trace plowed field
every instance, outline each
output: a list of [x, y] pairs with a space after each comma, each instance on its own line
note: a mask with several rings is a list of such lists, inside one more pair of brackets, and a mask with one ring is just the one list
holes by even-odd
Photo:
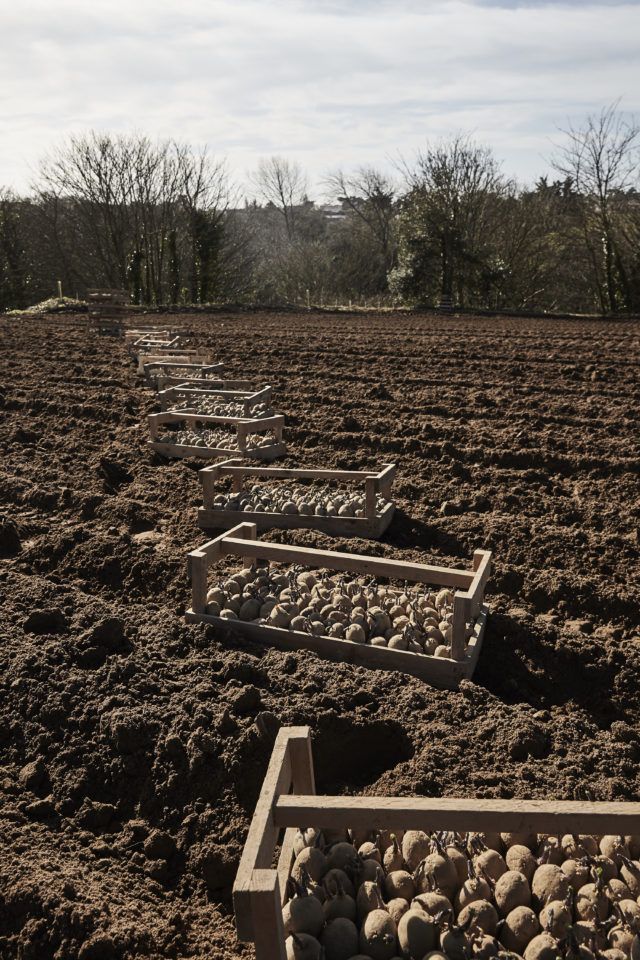
[[312, 726], [318, 791], [437, 795], [638, 798], [640, 782], [640, 324], [417, 315], [225, 314], [172, 317], [226, 365], [227, 375], [274, 386], [274, 409], [286, 415], [287, 464], [364, 469], [395, 461], [397, 514], [381, 542], [335, 540], [309, 531], [270, 532], [268, 539], [467, 567], [475, 547], [493, 549], [496, 564], [486, 595], [493, 608], [478, 669], [458, 692], [436, 691], [413, 677], [320, 661], [311, 654], [268, 651], [233, 634], [183, 623], [189, 598], [185, 554], [204, 540], [194, 516], [201, 498], [196, 461], [165, 461], [147, 449], [146, 415], [158, 408], [156, 397], [142, 385], [122, 342], [86, 335], [84, 317], [0, 321], [0, 596], [0, 957], [35, 960], [121, 960], [125, 958], [250, 958], [252, 950], [235, 942], [230, 889], [276, 731], [281, 723]]

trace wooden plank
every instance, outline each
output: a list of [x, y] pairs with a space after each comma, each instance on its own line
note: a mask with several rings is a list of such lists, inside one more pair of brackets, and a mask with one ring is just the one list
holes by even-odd
[[465, 677], [469, 680], [472, 676], [478, 661], [483, 641], [490, 609], [488, 605], [483, 605], [477, 614], [473, 633], [469, 640], [466, 651], [466, 672]]
[[225, 630], [233, 630], [258, 642], [268, 644], [282, 649], [298, 651], [302, 649], [309, 650], [326, 659], [342, 663], [353, 663], [368, 667], [398, 671], [421, 679], [433, 686], [445, 689], [455, 689], [460, 680], [468, 676], [466, 661], [457, 662], [447, 658], [437, 658], [432, 656], [365, 644], [357, 644], [340, 638], [325, 636], [314, 636], [308, 633], [237, 620], [227, 620], [197, 613], [191, 608], [185, 615], [185, 621], [194, 623], [206, 622]]
[[485, 588], [491, 572], [491, 565], [492, 555], [490, 551], [474, 551], [474, 566], [475, 574], [474, 579], [468, 591], [470, 596], [471, 610], [472, 615], [476, 615], [482, 604], [484, 597]]
[[451, 655], [453, 660], [463, 660], [465, 656], [466, 623], [471, 617], [471, 600], [464, 594], [455, 594], [453, 604], [453, 615], [451, 649]]
[[[374, 518], [357, 518], [275, 513], [267, 512], [214, 510], [211, 501], [211, 507], [201, 506], [198, 510], [198, 524], [203, 530], [224, 528], [245, 519], [255, 522], [259, 530], [266, 530], [275, 527], [281, 529], [309, 529], [318, 530], [337, 537], [347, 536], [365, 539], [378, 539], [388, 527], [395, 512], [395, 506], [390, 503]], [[239, 492], [242, 486], [241, 481], [236, 486], [234, 492]]]
[[494, 832], [573, 834], [638, 834], [640, 830], [640, 802], [593, 802], [573, 801], [440, 798], [351, 797], [280, 795], [275, 803], [274, 818], [277, 827], [312, 826], [320, 828], [365, 827], [372, 830], [393, 829], [398, 826], [407, 829]]
[[273, 479], [306, 479], [329, 480], [333, 479], [345, 481], [364, 481], [373, 474], [360, 471], [333, 470], [327, 469], [285, 468], [273, 468], [241, 466], [226, 464], [223, 473], [232, 473], [239, 469], [247, 476], [264, 476]]
[[295, 858], [294, 845], [294, 840], [297, 832], [297, 828], [287, 828], [283, 841], [278, 861], [277, 869], [281, 894], [281, 906], [285, 903], [288, 898], [287, 893], [287, 884]]
[[255, 953], [255, 960], [287, 960], [285, 941], [285, 935], [281, 905], [282, 899], [278, 873], [273, 870], [254, 870], [252, 874], [250, 898], [253, 929], [254, 933], [253, 937]]
[[[467, 588], [473, 579], [473, 574], [463, 570], [421, 564], [414, 562], [400, 561], [297, 546], [257, 541], [249, 546], [251, 556], [277, 561], [292, 562], [333, 569], [429, 584]], [[223, 548], [232, 555], [242, 555], [242, 542], [230, 536], [225, 538]]]
[[197, 612], [201, 614], [205, 613], [207, 601], [207, 582], [208, 558], [204, 551], [200, 552], [194, 552], [188, 556], [188, 569], [191, 576], [192, 586], [192, 608]]
[[[185, 458], [190, 457], [205, 459], [234, 456], [238, 454], [238, 449], [198, 447], [149, 440], [146, 445], [164, 456], [172, 458]], [[254, 447], [245, 449], [244, 456], [251, 459], [273, 459], [286, 455], [287, 449], [285, 443], [275, 443], [265, 447]]]
[[270, 868], [279, 830], [273, 823], [273, 810], [277, 796], [288, 792], [292, 782], [292, 773], [290, 743], [295, 739], [308, 739], [311, 735], [308, 727], [281, 728], [278, 733], [248, 833], [233, 888], [233, 902], [239, 940], [247, 942], [253, 940], [253, 929], [251, 903], [251, 883], [253, 870]]

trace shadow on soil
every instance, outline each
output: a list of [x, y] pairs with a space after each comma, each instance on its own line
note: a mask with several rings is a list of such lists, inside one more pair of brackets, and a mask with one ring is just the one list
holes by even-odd
[[482, 649], [473, 680], [507, 703], [527, 702], [538, 710], [568, 704], [587, 711], [601, 728], [608, 728], [615, 719], [633, 722], [633, 717], [620, 709], [620, 705], [611, 701], [611, 694], [619, 669], [615, 663], [608, 662], [604, 649], [595, 658], [592, 650], [583, 656], [572, 646], [544, 640], [526, 625], [505, 614], [492, 613], [489, 619]]
[[359, 789], [377, 780], [385, 772], [396, 767], [400, 763], [413, 757], [414, 749], [402, 725], [394, 721], [369, 721], [366, 725], [356, 724], [347, 719], [339, 719], [329, 727], [313, 731], [313, 752], [317, 792], [321, 794], [343, 793], [350, 789]]
[[411, 516], [401, 509], [396, 507], [391, 527], [384, 534], [381, 541], [390, 545], [401, 548], [428, 549], [436, 547], [444, 552], [453, 556], [467, 557], [468, 553], [467, 545], [457, 537], [440, 529], [436, 526]]

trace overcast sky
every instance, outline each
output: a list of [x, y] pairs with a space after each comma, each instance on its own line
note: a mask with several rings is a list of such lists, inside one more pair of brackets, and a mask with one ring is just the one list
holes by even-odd
[[621, 96], [620, 108], [640, 116], [640, 2], [495, 0], [170, 0], [5, 0], [0, 11], [0, 185], [26, 193], [42, 156], [70, 134], [96, 130], [174, 138], [228, 159], [230, 170], [240, 184], [261, 158], [276, 154], [299, 162], [316, 185], [329, 170], [371, 165], [391, 170], [392, 157], [410, 157], [430, 140], [468, 131], [479, 144], [491, 146], [505, 173], [527, 184], [548, 170], [548, 158], [568, 121], [578, 124]]

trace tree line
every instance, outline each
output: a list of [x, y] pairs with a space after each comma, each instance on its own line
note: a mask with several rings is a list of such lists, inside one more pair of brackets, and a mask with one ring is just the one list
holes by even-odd
[[148, 137], [93, 133], [71, 138], [41, 162], [30, 196], [22, 197], [0, 188], [0, 309], [21, 308], [51, 296], [59, 279], [67, 295], [83, 297], [93, 287], [129, 289], [135, 303], [151, 305], [226, 302], [267, 305], [371, 303], [433, 307], [446, 300], [461, 308], [613, 314], [640, 312], [640, 128], [612, 105], [567, 131], [552, 160], [553, 175], [525, 189], [504, 175], [492, 151], [462, 134], [428, 146], [412, 159], [399, 162], [396, 178], [371, 167], [329, 173], [323, 185], [326, 203], [310, 200], [307, 176], [298, 164], [278, 156], [262, 160], [251, 176], [252, 201], [242, 200], [225, 163], [174, 141], [152, 142]]

